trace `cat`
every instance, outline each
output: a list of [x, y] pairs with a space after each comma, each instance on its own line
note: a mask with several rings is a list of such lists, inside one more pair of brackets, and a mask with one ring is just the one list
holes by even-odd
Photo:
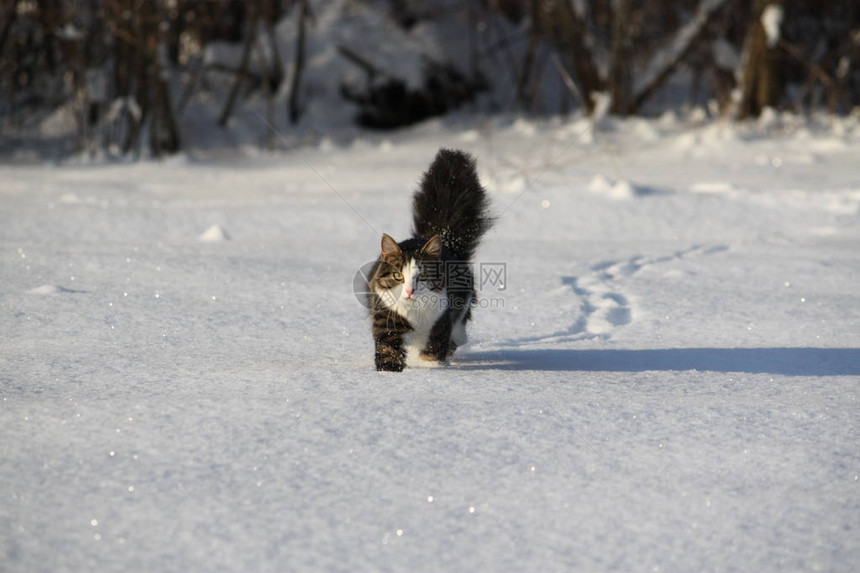
[[417, 357], [426, 366], [445, 364], [455, 350], [466, 342], [466, 324], [471, 318], [471, 310], [477, 299], [470, 262], [481, 238], [493, 224], [486, 192], [479, 182], [473, 157], [461, 151], [440, 149], [421, 181], [412, 201], [413, 221], [412, 238], [399, 243], [389, 235], [383, 233], [380, 255], [370, 272], [367, 283], [368, 305], [373, 322], [372, 329], [375, 347], [375, 365], [377, 370], [399, 372]]

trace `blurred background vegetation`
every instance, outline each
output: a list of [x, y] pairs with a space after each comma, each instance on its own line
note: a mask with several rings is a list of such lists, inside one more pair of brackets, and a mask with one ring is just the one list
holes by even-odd
[[509, 113], [539, 116], [571, 114], [654, 115], [695, 110], [710, 116], [744, 120], [771, 108], [799, 113], [853, 113], [860, 99], [860, 2], [853, 0], [430, 0], [0, 0], [0, 153], [22, 146], [51, 147], [58, 153], [101, 153], [114, 156], [167, 155], [214, 140], [274, 147], [278, 133], [322, 132], [346, 125], [388, 130], [452, 112], [463, 115]]

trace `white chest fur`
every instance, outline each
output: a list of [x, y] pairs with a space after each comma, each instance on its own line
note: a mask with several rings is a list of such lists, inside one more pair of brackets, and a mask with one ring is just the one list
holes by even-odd
[[404, 348], [406, 352], [407, 364], [411, 366], [430, 366], [434, 364], [420, 359], [420, 353], [426, 346], [432, 329], [445, 310], [446, 294], [442, 292], [425, 295], [411, 304], [401, 303], [395, 308], [396, 312], [408, 320], [413, 329], [404, 335]]

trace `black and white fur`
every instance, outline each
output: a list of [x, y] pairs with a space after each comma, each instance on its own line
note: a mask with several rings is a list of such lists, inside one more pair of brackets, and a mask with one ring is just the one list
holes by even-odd
[[437, 365], [444, 363], [466, 339], [466, 324], [471, 318], [471, 309], [476, 300], [470, 263], [481, 238], [492, 225], [486, 193], [478, 179], [473, 158], [465, 152], [441, 149], [424, 175], [419, 188], [413, 197], [413, 237], [400, 243], [387, 235], [383, 235], [380, 255], [369, 276], [368, 285], [368, 304], [373, 322], [376, 369], [384, 371], [402, 371], [407, 362]]

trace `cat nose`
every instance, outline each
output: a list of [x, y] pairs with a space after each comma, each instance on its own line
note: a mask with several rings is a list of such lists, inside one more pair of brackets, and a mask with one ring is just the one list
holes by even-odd
[[412, 296], [412, 295], [414, 292], [414, 290], [407, 288], [406, 287], [405, 292], [407, 296], [407, 297]]

